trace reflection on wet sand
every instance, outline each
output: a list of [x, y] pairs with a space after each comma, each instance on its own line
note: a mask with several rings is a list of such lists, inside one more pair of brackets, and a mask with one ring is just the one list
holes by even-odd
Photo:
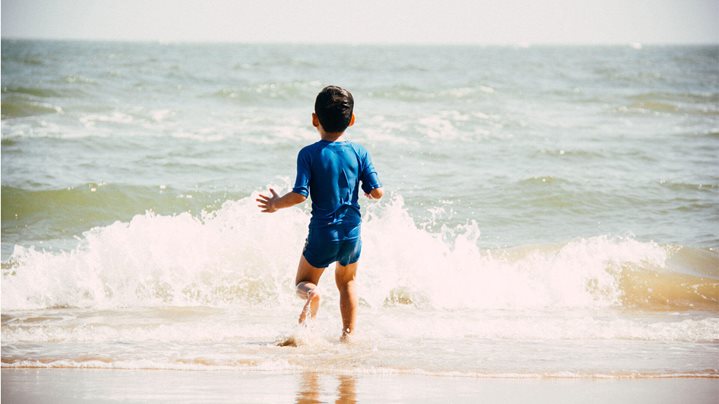
[[338, 404], [352, 404], [357, 402], [356, 397], [356, 381], [355, 377], [346, 375], [338, 375], [339, 384], [337, 388], [337, 398], [335, 402]]
[[297, 392], [296, 399], [296, 404], [310, 404], [319, 403], [320, 390], [319, 379], [319, 374], [312, 372], [306, 372], [302, 374], [302, 381]]
[[[296, 396], [296, 404], [306, 404], [325, 403], [330, 402], [329, 395], [330, 391], [323, 391], [320, 382], [320, 375], [315, 372], [304, 372], [301, 377], [301, 381]], [[353, 404], [357, 402], [356, 397], [356, 380], [354, 376], [344, 375], [338, 375], [337, 378], [338, 385], [337, 386], [335, 403], [340, 404]], [[324, 395], [324, 399], [320, 398]]]

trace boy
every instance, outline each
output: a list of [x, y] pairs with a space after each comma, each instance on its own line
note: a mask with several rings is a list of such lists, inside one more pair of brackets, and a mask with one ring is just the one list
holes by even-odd
[[306, 301], [299, 318], [300, 325], [305, 322], [308, 313], [315, 319], [319, 307], [320, 297], [316, 286], [326, 267], [336, 261], [335, 279], [340, 295], [340, 307], [343, 325], [341, 340], [346, 341], [354, 331], [356, 318], [357, 297], [354, 282], [361, 250], [360, 226], [361, 220], [358, 192], [360, 180], [365, 194], [369, 199], [380, 199], [384, 194], [369, 154], [362, 146], [345, 140], [344, 131], [356, 121], [353, 112], [354, 101], [350, 92], [337, 86], [327, 86], [316, 96], [315, 111], [312, 115], [312, 124], [319, 132], [321, 140], [305, 147], [299, 152], [297, 160], [297, 177], [292, 191], [281, 197], [271, 188], [271, 196], [259, 195], [257, 201], [263, 212], [271, 213], [304, 202], [309, 194], [312, 200], [312, 214], [305, 246], [297, 269], [296, 286], [297, 295]]

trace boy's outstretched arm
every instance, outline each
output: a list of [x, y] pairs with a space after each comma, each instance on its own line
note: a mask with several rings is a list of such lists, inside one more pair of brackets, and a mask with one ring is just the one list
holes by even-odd
[[260, 194], [258, 199], [255, 200], [259, 202], [258, 207], [262, 209], [262, 212], [269, 213], [275, 212], [279, 209], [290, 207], [306, 201], [306, 197], [300, 194], [293, 192], [289, 192], [281, 197], [270, 187], [271, 196], [267, 196]]

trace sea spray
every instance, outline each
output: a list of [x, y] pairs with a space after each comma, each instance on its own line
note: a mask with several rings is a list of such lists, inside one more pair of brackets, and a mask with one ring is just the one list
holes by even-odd
[[372, 212], [364, 228], [365, 257], [363, 263], [367, 280], [360, 283], [363, 297], [372, 305], [389, 304], [411, 304], [440, 308], [484, 308], [599, 307], [617, 305], [622, 292], [617, 281], [618, 270], [623, 266], [662, 268], [666, 259], [666, 250], [655, 243], [640, 242], [629, 238], [599, 236], [587, 239], [580, 239], [556, 246], [527, 246], [522, 248], [482, 250], [478, 247], [480, 232], [476, 223], [472, 222], [450, 229], [444, 226], [440, 233], [432, 233], [415, 224], [398, 196], [392, 203], [377, 208], [383, 212]]
[[[52, 252], [17, 246], [3, 273], [2, 296], [3, 310], [73, 307], [100, 308], [156, 306], [211, 306], [270, 304], [290, 307], [296, 303], [293, 291], [294, 273], [306, 235], [309, 216], [306, 210], [294, 208], [271, 214], [260, 213], [252, 195], [236, 201], [228, 201], [215, 211], [194, 216], [190, 214], [160, 215], [149, 212], [134, 217], [128, 222], [118, 222], [84, 232], [78, 246], [70, 251]], [[619, 237], [598, 236], [551, 246], [528, 246], [504, 249], [479, 249], [480, 230], [475, 222], [433, 232], [414, 222], [398, 195], [390, 200], [369, 207], [363, 226], [363, 252], [359, 275], [359, 294], [366, 305], [376, 308], [388, 305], [409, 305], [417, 307], [444, 309], [512, 309], [554, 307], [608, 307], [621, 305], [623, 293], [619, 276], [627, 271], [655, 271], [666, 267], [667, 249], [655, 243]], [[330, 293], [328, 297], [331, 303], [337, 297]]]
[[51, 253], [18, 247], [10, 260], [16, 262], [11, 275], [5, 273], [3, 285], [3, 305], [4, 309], [66, 306], [73, 307], [119, 307], [151, 305], [220, 305], [237, 301], [252, 302], [279, 298], [278, 290], [286, 288], [292, 273], [287, 269], [296, 264], [297, 254], [288, 251], [300, 251], [303, 239], [300, 235], [306, 225], [306, 215], [297, 209], [276, 216], [260, 215], [251, 197], [237, 202], [229, 202], [217, 211], [196, 217], [187, 213], [171, 216], [157, 215], [151, 212], [136, 216], [128, 223], [116, 222], [108, 226], [95, 228], [83, 234], [80, 245], [69, 252]]

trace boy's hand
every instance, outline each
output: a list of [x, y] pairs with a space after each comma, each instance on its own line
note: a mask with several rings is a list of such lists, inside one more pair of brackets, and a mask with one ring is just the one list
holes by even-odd
[[271, 196], [261, 195], [260, 193], [259, 198], [255, 201], [259, 202], [258, 207], [262, 209], [262, 212], [271, 213], [283, 208], [287, 208], [303, 202], [306, 200], [306, 196], [293, 192], [289, 192], [281, 197], [270, 187]]
[[382, 198], [384, 193], [382, 188], [373, 188], [369, 193], [365, 193], [366, 197], [373, 200], [378, 200]]
[[260, 194], [259, 197], [256, 201], [259, 202], [258, 207], [262, 209], [262, 212], [271, 213], [276, 211], [279, 209], [275, 206], [275, 202], [280, 198], [278, 194], [273, 190], [275, 189], [269, 188], [272, 195], [271, 197]]

